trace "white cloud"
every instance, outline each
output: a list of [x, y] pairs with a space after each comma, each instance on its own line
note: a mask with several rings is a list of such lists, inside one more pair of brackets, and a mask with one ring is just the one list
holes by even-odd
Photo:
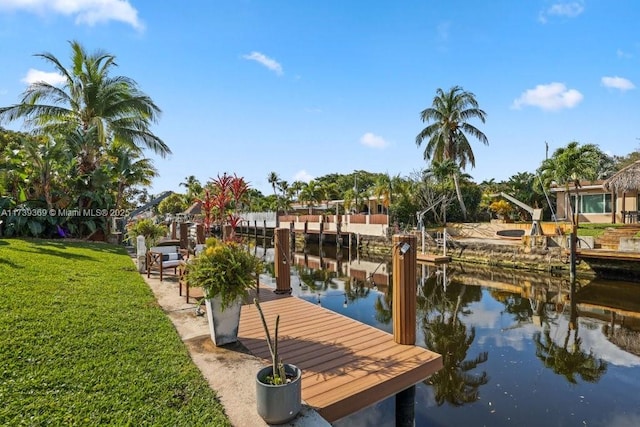
[[622, 91], [630, 90], [635, 88], [635, 85], [629, 80], [618, 76], [610, 77], [604, 76], [606, 77], [602, 77], [601, 82], [603, 86], [610, 88], [618, 89]]
[[22, 10], [43, 15], [47, 15], [53, 13], [61, 14], [67, 16], [74, 16], [76, 24], [86, 24], [90, 26], [100, 23], [105, 23], [112, 20], [126, 23], [138, 30], [143, 30], [144, 26], [138, 17], [138, 11], [132, 7], [128, 0], [2, 0], [0, 3], [0, 9], [11, 10]]
[[544, 11], [540, 12], [539, 17], [539, 21], [545, 24], [550, 16], [560, 16], [572, 18], [577, 16], [584, 12], [584, 6], [582, 1], [573, 1], [575, 2], [561, 3], [556, 3], [552, 5]]
[[565, 85], [561, 83], [554, 82], [546, 85], [538, 85], [533, 89], [528, 89], [518, 98], [512, 104], [512, 109], [519, 109], [524, 106], [532, 106], [551, 111], [559, 110], [565, 108], [573, 108], [582, 101], [583, 95], [578, 91], [574, 89], [567, 89]]
[[244, 59], [256, 61], [274, 72], [279, 75], [283, 75], [283, 70], [281, 65], [276, 60], [272, 59], [261, 53], [256, 51], [254, 51], [247, 55], [243, 55]]
[[366, 132], [360, 139], [360, 143], [368, 147], [377, 148], [384, 148], [388, 146], [388, 142], [381, 137], [370, 132]]
[[43, 81], [52, 85], [58, 85], [63, 83], [67, 80], [60, 74], [55, 72], [46, 72], [34, 69], [29, 69], [25, 77], [22, 78], [21, 81], [29, 85], [34, 83]]
[[617, 49], [616, 54], [619, 57], [617, 58], [622, 58], [627, 59], [631, 58], [634, 56], [630, 53], [626, 52], [621, 49]]
[[300, 170], [294, 175], [293, 180], [295, 181], [299, 181], [308, 182], [315, 178], [311, 175], [305, 170]]

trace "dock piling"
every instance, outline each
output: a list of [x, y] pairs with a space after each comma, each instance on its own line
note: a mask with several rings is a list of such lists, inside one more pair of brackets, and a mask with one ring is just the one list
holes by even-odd
[[276, 281], [276, 288], [274, 293], [279, 294], [289, 294], [292, 290], [290, 284], [291, 265], [288, 259], [290, 251], [289, 240], [289, 230], [285, 228], [277, 228], [274, 232], [274, 261]]

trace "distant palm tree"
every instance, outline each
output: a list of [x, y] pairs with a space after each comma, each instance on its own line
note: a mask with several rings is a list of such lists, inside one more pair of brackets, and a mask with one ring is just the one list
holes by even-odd
[[[464, 90], [459, 86], [455, 86], [446, 92], [438, 88], [431, 107], [427, 108], [421, 112], [420, 116], [422, 121], [429, 124], [416, 136], [416, 143], [419, 147], [426, 139], [427, 143], [424, 152], [424, 157], [427, 161], [432, 159], [437, 161], [452, 160], [460, 169], [464, 170], [468, 164], [475, 168], [475, 158], [467, 134], [474, 137], [487, 146], [488, 140], [484, 133], [467, 121], [477, 117], [483, 124], [486, 119], [486, 114], [479, 106], [474, 94]], [[463, 216], [466, 220], [467, 213], [458, 181], [458, 174], [454, 174], [453, 178], [457, 196]]]
[[194, 197], [198, 197], [203, 190], [202, 186], [200, 182], [193, 174], [189, 176], [185, 177], [185, 181], [178, 184], [185, 187], [187, 191], [186, 196], [187, 201], [190, 203], [192, 202]]
[[278, 175], [275, 171], [271, 171], [273, 172], [270, 172], [267, 178], [268, 182], [272, 187], [274, 195], [277, 197], [277, 193], [276, 191], [278, 183], [280, 179]]
[[[579, 222], [579, 193], [581, 185], [581, 180], [595, 180], [598, 175], [598, 169], [602, 152], [595, 144], [588, 144], [580, 145], [578, 142], [572, 141], [565, 147], [558, 148], [551, 157], [544, 160], [538, 170], [542, 182], [545, 188], [549, 188], [551, 184], [555, 182], [558, 185], [564, 186], [566, 196], [570, 191], [570, 186], [573, 186], [576, 195], [575, 204], [571, 218], [573, 226], [577, 229]], [[570, 210], [572, 209], [571, 204], [566, 203]]]
[[391, 196], [391, 178], [387, 175], [379, 175], [374, 184], [373, 190], [373, 194], [376, 198], [378, 205], [382, 202], [384, 209], [387, 214], [389, 208]]
[[305, 182], [301, 181], [294, 181], [291, 185], [291, 189], [294, 193], [296, 201], [298, 200], [300, 193], [306, 184]]

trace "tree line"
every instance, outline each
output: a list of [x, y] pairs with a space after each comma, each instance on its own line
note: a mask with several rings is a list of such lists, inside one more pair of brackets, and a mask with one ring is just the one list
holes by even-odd
[[[17, 104], [0, 108], [0, 124], [21, 120], [27, 131], [17, 132], [0, 128], [0, 220], [4, 235], [61, 236], [87, 236], [97, 232], [108, 234], [111, 224], [107, 217], [46, 215], [40, 216], [18, 214], [17, 208], [41, 208], [37, 213], [68, 208], [89, 212], [93, 209], [131, 210], [153, 198], [146, 189], [158, 174], [151, 160], [144, 155], [149, 150], [164, 157], [172, 152], [167, 144], [151, 132], [150, 126], [160, 118], [161, 110], [133, 79], [115, 74], [117, 65], [115, 56], [101, 50], [89, 53], [79, 42], [71, 41], [71, 65], [66, 66], [50, 52], [35, 55], [51, 65], [65, 80], [57, 85], [41, 81], [30, 84]], [[573, 141], [558, 149], [533, 172], [521, 172], [502, 182], [491, 180], [475, 183], [466, 168], [476, 166], [472, 143], [490, 144], [479, 125], [486, 122], [487, 113], [481, 109], [475, 95], [457, 85], [447, 90], [437, 89], [431, 105], [420, 112], [419, 118], [426, 125], [415, 137], [416, 146], [424, 149], [425, 168], [393, 176], [361, 170], [346, 174], [331, 173], [306, 182], [282, 180], [275, 170], [266, 176], [273, 194], [263, 194], [250, 186], [233, 208], [237, 211], [267, 211], [290, 212], [294, 203], [313, 209], [331, 200], [343, 200], [341, 207], [346, 213], [366, 210], [368, 198], [376, 198], [392, 223], [404, 228], [416, 225], [419, 219], [415, 213], [422, 213], [425, 223], [489, 220], [492, 195], [502, 191], [533, 207], [544, 208], [548, 218], [556, 207], [547, 190], [552, 184], [574, 188], [583, 180], [604, 179], [640, 157], [638, 150], [622, 157], [606, 155], [596, 144], [583, 144]], [[179, 184], [186, 192], [168, 197], [158, 207], [159, 213], [178, 213], [215, 190], [215, 178], [203, 183], [195, 176], [189, 176]], [[516, 209], [513, 215], [527, 221], [527, 212]]]

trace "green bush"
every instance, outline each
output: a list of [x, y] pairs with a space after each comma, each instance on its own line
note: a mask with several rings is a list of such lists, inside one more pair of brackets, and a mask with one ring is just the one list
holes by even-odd
[[254, 288], [256, 284], [256, 275], [263, 271], [263, 263], [238, 243], [231, 241], [222, 241], [215, 238], [208, 238], [205, 250], [193, 259], [193, 261], [187, 264], [187, 280], [190, 286], [202, 287], [206, 298], [221, 297], [223, 306], [228, 307], [239, 298], [246, 296], [248, 290]]
[[127, 236], [125, 240], [131, 243], [135, 248], [136, 244], [136, 240], [137, 236], [141, 235], [145, 237], [145, 241], [147, 248], [155, 246], [159, 238], [165, 236], [167, 233], [167, 228], [161, 224], [157, 224], [151, 219], [147, 218], [131, 223], [127, 225]]

